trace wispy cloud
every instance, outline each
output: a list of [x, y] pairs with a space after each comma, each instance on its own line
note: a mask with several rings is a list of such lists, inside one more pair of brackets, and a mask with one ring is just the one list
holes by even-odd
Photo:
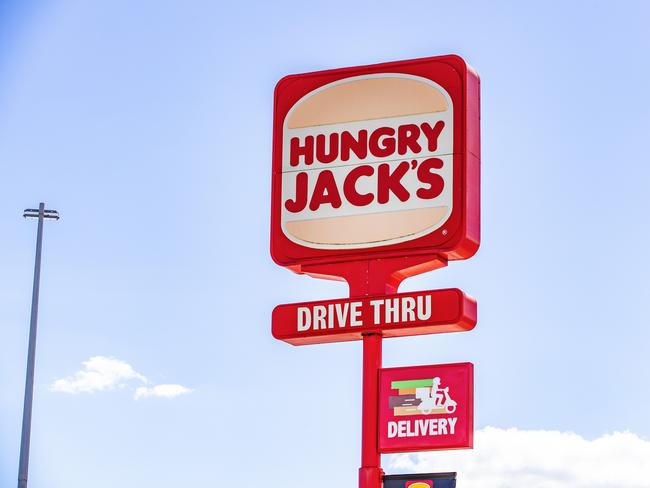
[[173, 398], [180, 395], [189, 393], [193, 390], [178, 384], [162, 384], [151, 387], [138, 387], [135, 392], [134, 396], [136, 399], [149, 397], [153, 396], [158, 397]]
[[[126, 362], [111, 357], [95, 356], [82, 363], [84, 367], [72, 375], [55, 381], [50, 386], [51, 391], [73, 394], [84, 393], [92, 393], [97, 391], [112, 390], [118, 388], [133, 387], [133, 383], [140, 383], [149, 384], [149, 380]], [[153, 396], [158, 397], [172, 398], [189, 393], [193, 390], [179, 384], [162, 384], [150, 386], [140, 386], [136, 388], [134, 398], [139, 399]]]
[[125, 362], [111, 357], [95, 356], [82, 363], [83, 369], [70, 376], [54, 381], [50, 389], [54, 391], [74, 394], [79, 393], [91, 393], [97, 391], [109, 390], [125, 386], [130, 381], [136, 381], [147, 383], [147, 379], [141, 374], [135, 371], [132, 366]]
[[466, 488], [512, 488], [516, 487], [539, 488], [650, 488], [648, 477], [648, 465], [650, 458], [650, 442], [630, 432], [618, 432], [590, 440], [570, 432], [548, 431], [533, 431], [487, 427], [476, 432], [474, 450], [392, 455], [389, 464], [393, 470], [412, 472], [435, 472], [458, 471], [458, 484]]

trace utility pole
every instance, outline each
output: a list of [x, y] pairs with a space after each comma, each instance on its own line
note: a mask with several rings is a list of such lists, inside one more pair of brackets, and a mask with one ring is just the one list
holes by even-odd
[[60, 219], [57, 210], [45, 210], [45, 204], [41, 202], [38, 209], [26, 209], [22, 216], [26, 218], [38, 218], [37, 238], [32, 298], [28, 353], [22, 427], [19, 467], [18, 482], [18, 488], [27, 488], [32, 409], [36, 339], [40, 277], [43, 225], [44, 219]]

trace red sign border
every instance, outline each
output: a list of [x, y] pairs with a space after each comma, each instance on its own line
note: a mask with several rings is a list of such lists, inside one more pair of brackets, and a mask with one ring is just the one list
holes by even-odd
[[[456, 55], [441, 56], [322, 71], [286, 76], [277, 83], [274, 99], [273, 159], [271, 202], [271, 256], [276, 263], [299, 272], [302, 265], [329, 263], [354, 260], [410, 256], [422, 254], [438, 254], [450, 260], [466, 259], [474, 255], [480, 245], [480, 121], [479, 78], [475, 71]], [[447, 90], [454, 104], [454, 173], [454, 208], [445, 228], [448, 233], [444, 236], [441, 229], [411, 241], [373, 248], [337, 250], [312, 249], [293, 242], [286, 237], [281, 228], [281, 182], [282, 128], [285, 116], [291, 107], [303, 96], [321, 86], [348, 77], [383, 72], [403, 73], [428, 78], [438, 83]]]

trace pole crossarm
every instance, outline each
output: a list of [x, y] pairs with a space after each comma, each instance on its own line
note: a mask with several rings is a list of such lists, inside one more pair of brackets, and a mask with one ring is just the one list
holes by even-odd
[[[44, 209], [42, 214], [42, 218], [47, 219], [52, 219], [59, 220], [60, 218], [58, 211], [54, 210], [50, 210]], [[38, 209], [25, 209], [23, 215], [24, 218], [37, 218], [41, 217], [40, 210]]]

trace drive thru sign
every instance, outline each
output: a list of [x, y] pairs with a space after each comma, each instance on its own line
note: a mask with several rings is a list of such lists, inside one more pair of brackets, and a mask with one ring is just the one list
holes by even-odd
[[405, 293], [385, 296], [323, 301], [281, 305], [274, 309], [272, 317], [272, 332], [274, 337], [294, 345], [300, 345], [359, 340], [367, 333], [380, 333], [384, 338], [470, 330], [476, 325], [476, 302], [458, 289], [439, 290]]
[[[350, 291], [349, 299], [281, 305], [273, 313], [273, 335], [294, 345], [363, 339], [362, 448], [359, 487], [379, 488], [382, 480], [381, 451], [432, 449], [432, 443], [413, 440], [421, 436], [407, 436], [411, 441], [398, 440], [407, 427], [397, 419], [392, 440], [379, 445], [379, 377], [383, 337], [469, 330], [476, 324], [476, 302], [459, 290], [440, 290], [397, 295], [398, 286], [405, 278], [446, 266], [449, 260], [469, 259], [478, 249], [480, 238], [479, 182], [480, 150], [479, 77], [458, 55], [429, 58], [287, 76], [278, 82], [275, 92], [274, 111], [271, 222], [271, 255], [275, 262], [297, 273], [320, 278], [347, 281]], [[412, 425], [422, 427], [425, 420], [430, 432], [448, 432], [451, 447], [471, 446], [471, 421], [454, 420], [419, 419]], [[413, 381], [429, 381], [431, 398], [420, 402], [439, 402], [443, 384], [434, 387], [434, 378], [418, 378]], [[462, 439], [454, 434], [462, 429], [468, 435]], [[469, 409], [471, 394], [462, 401]]]

